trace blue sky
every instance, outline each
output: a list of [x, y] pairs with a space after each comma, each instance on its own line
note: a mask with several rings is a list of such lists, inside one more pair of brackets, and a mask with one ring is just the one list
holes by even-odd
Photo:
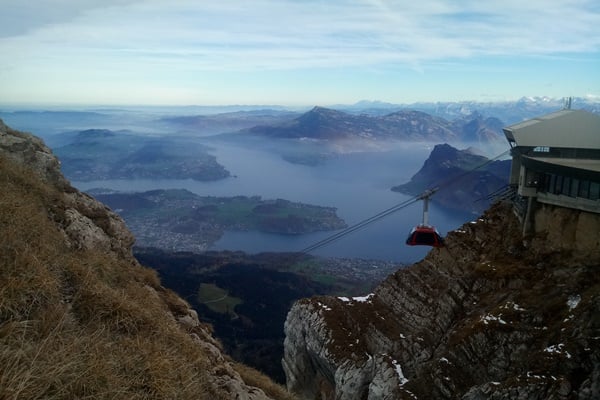
[[468, 100], [489, 101], [517, 99], [523, 96], [587, 96], [600, 99], [600, 3], [596, 0], [458, 0], [454, 1], [316, 0], [42, 0], [30, 1], [0, 0], [0, 104], [97, 105], [186, 105], [275, 104], [297, 106], [348, 104], [366, 99], [397, 103]]

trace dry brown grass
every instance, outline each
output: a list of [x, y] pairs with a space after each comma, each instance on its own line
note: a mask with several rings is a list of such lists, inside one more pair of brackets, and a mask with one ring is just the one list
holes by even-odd
[[[225, 397], [211, 384], [209, 373], [212, 367], [209, 357], [169, 315], [184, 312], [186, 303], [161, 287], [156, 273], [113, 254], [69, 249], [56, 224], [61, 208], [61, 194], [37, 179], [30, 171], [16, 166], [0, 156], [0, 345], [0, 399], [206, 399], [217, 400]], [[270, 390], [270, 380], [245, 370], [244, 375]], [[273, 398], [289, 399], [284, 391]]]
[[259, 387], [269, 396], [276, 399], [287, 400], [296, 400], [297, 398], [280, 385], [278, 385], [256, 370], [241, 363], [233, 364], [234, 368], [248, 385]]

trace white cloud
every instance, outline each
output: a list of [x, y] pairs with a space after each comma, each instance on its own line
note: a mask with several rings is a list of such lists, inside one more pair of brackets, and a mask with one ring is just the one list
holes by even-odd
[[[168, 88], [172, 83], [181, 91], [183, 79], [198, 79], [214, 72], [253, 73], [264, 71], [299, 71], [348, 68], [372, 69], [376, 71], [407, 68], [423, 73], [450, 65], [462, 68], [471, 60], [491, 56], [516, 57], [583, 55], [600, 52], [600, 8], [595, 0], [565, 0], [549, 2], [544, 0], [462, 1], [453, 2], [437, 0], [403, 1], [369, 0], [252, 0], [205, 1], [181, 0], [44, 0], [33, 2], [0, 0], [0, 55], [0, 85], [53, 78], [56, 82], [133, 82], [142, 85], [145, 78]], [[591, 93], [598, 91], [597, 84], [589, 87]]]
[[[38, 13], [52, 19], [65, 19], [63, 24], [41, 25], [35, 9], [28, 9], [33, 24], [39, 24], [37, 30], [28, 33], [19, 44], [25, 46], [50, 48], [67, 58], [81, 52], [87, 57], [128, 59], [132, 62], [185, 57], [198, 68], [295, 68], [377, 64], [382, 62], [405, 63], [483, 55], [541, 55], [567, 52], [598, 51], [600, 43], [597, 27], [600, 23], [600, 14], [592, 2], [578, 1], [554, 2], [550, 5], [543, 1], [509, 1], [495, 2], [465, 1], [453, 3], [432, 0], [415, 2], [373, 0], [367, 1], [284, 1], [276, 0], [209, 2], [183, 1], [147, 1], [130, 4], [114, 0], [110, 7], [99, 7], [99, 1], [76, 2], [72, 1], [47, 0]], [[17, 6], [15, 12], [28, 6]]]

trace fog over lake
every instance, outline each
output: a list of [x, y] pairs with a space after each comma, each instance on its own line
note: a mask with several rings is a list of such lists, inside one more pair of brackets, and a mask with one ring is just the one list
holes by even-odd
[[[282, 158], [281, 152], [243, 145], [229, 141], [213, 141], [209, 143], [218, 162], [225, 166], [233, 176], [227, 179], [211, 182], [202, 182], [191, 180], [108, 180], [72, 183], [81, 190], [104, 188], [125, 191], [143, 191], [157, 189], [184, 188], [202, 196], [218, 196], [257, 195], [265, 199], [281, 199], [337, 208], [338, 215], [351, 226], [412, 197], [390, 191], [391, 187], [408, 181], [413, 174], [419, 170], [435, 144], [414, 143], [396, 144], [383, 151], [338, 154], [315, 166], [289, 163]], [[408, 231], [422, 220], [422, 204], [419, 202], [316, 250], [311, 254], [340, 257], [354, 257], [409, 262], [415, 261], [423, 257], [430, 248], [421, 246], [411, 247], [404, 244]], [[240, 250], [252, 253], [267, 251], [299, 251], [337, 232], [332, 231], [301, 235], [284, 235], [255, 232], [228, 232], [211, 248], [215, 250]], [[443, 234], [477, 216], [438, 208], [434, 202], [430, 207], [430, 222]]]

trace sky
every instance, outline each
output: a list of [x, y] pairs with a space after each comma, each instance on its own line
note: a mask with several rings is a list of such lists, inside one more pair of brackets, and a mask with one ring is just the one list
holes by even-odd
[[219, 105], [238, 104], [299, 106], [349, 104], [364, 100], [403, 103], [438, 101], [490, 101], [513, 100], [524, 96], [585, 97], [600, 99], [600, 0], [395, 0], [31, 0], [0, 0], [0, 104], [95, 105]]

